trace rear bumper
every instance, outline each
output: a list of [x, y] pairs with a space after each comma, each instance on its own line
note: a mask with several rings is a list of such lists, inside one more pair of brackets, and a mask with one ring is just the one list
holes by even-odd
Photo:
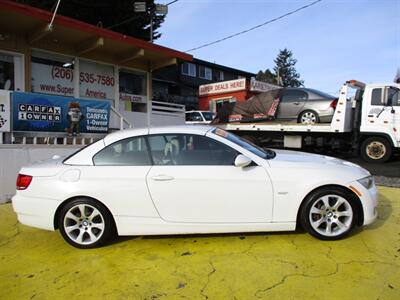
[[12, 198], [12, 204], [14, 212], [17, 214], [18, 220], [22, 224], [30, 226], [47, 230], [55, 230], [54, 225], [54, 218], [56, 210], [60, 203], [56, 200], [30, 197], [27, 197], [22, 195], [18, 193]]

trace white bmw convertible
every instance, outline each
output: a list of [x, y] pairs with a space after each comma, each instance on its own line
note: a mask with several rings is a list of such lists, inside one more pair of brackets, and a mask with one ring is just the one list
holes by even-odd
[[377, 190], [369, 172], [355, 164], [329, 157], [290, 151], [263, 150], [232, 134], [213, 126], [182, 126], [127, 130], [113, 133], [64, 159], [53, 159], [22, 168], [17, 180], [17, 192], [11, 201], [21, 223], [48, 230], [59, 230], [66, 241], [77, 248], [91, 248], [100, 246], [116, 235], [150, 235], [266, 231], [288, 231], [300, 226], [318, 239], [329, 240], [344, 238], [354, 227], [372, 223], [377, 218]]

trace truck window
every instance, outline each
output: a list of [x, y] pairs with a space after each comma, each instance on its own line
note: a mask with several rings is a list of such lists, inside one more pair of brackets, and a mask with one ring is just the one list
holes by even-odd
[[395, 106], [400, 106], [400, 90], [392, 87], [391, 86], [388, 90], [388, 102], [387, 100], [388, 105]]
[[381, 106], [383, 105], [382, 100], [382, 88], [376, 88], [372, 90], [371, 103], [372, 105], [376, 105]]

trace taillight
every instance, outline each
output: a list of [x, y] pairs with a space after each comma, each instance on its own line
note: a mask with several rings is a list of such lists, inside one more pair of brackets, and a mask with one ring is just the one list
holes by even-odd
[[338, 100], [339, 99], [336, 99], [331, 102], [330, 107], [333, 107], [331, 108], [336, 109], [337, 104]]
[[28, 188], [32, 180], [32, 176], [21, 174], [19, 174], [16, 183], [16, 189], [19, 190], [24, 190]]

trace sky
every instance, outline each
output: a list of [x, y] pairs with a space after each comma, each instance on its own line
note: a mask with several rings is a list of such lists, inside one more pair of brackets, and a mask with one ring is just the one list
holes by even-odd
[[[392, 82], [400, 65], [400, 0], [323, 0], [313, 6], [265, 26], [223, 42], [190, 52], [194, 57], [254, 73], [274, 66], [274, 61], [280, 49], [289, 48], [297, 61], [296, 68], [307, 87], [314, 88], [330, 93], [337, 93], [345, 80], [356, 79], [366, 83], [379, 82]], [[305, 5], [312, 3], [314, 0], [181, 0], [169, 5], [169, 11], [165, 21], [159, 31], [163, 34], [155, 43], [184, 52], [190, 49], [249, 28], [262, 23]], [[159, 0], [155, 3], [166, 4], [172, 0]]]

